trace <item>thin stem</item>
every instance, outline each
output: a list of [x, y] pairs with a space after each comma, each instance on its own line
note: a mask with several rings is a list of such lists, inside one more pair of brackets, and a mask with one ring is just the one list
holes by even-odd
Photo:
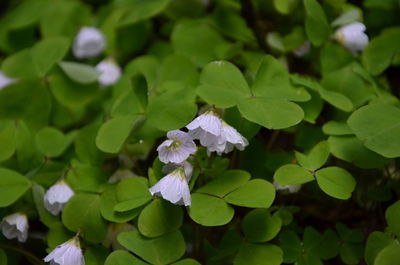
[[8, 249], [13, 251], [21, 253], [23, 255], [33, 263], [31, 264], [40, 265], [45, 265], [45, 264], [41, 259], [37, 257], [33, 254], [29, 252], [19, 248], [15, 247], [11, 245], [8, 245], [0, 244], [0, 248]]

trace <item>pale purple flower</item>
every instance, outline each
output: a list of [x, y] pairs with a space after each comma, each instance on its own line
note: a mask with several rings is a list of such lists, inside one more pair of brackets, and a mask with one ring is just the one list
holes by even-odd
[[170, 202], [174, 204], [180, 205], [191, 206], [191, 198], [189, 186], [187, 181], [183, 167], [179, 167], [169, 174], [164, 177], [153, 186], [149, 190], [151, 194], [157, 196], [161, 197]]
[[206, 147], [218, 144], [218, 138], [221, 134], [222, 130], [222, 120], [212, 111], [208, 111], [203, 114], [199, 116], [189, 123], [186, 127], [189, 130], [188, 134], [194, 139], [199, 139], [201, 144]]
[[69, 185], [62, 180], [61, 180], [49, 188], [46, 193], [44, 197], [44, 205], [47, 210], [54, 215], [58, 215], [62, 210], [64, 206], [74, 194], [73, 190], [68, 186]]
[[218, 138], [217, 144], [209, 146], [208, 147], [208, 152], [216, 152], [220, 155], [223, 153], [227, 153], [231, 152], [235, 146], [238, 150], [243, 151], [244, 149], [248, 144], [248, 143], [247, 139], [242, 136], [236, 129], [226, 123], [226, 122], [222, 121], [222, 131], [219, 137]]
[[183, 166], [186, 178], [188, 182], [190, 181], [193, 171], [193, 167], [189, 162], [185, 161], [179, 164], [171, 163], [164, 165], [162, 169], [163, 173], [168, 174], [172, 172], [179, 167], [181, 167]]
[[74, 237], [68, 241], [58, 246], [44, 258], [44, 262], [50, 262], [51, 265], [84, 265], [85, 263], [84, 256], [83, 256], [78, 237]]
[[366, 46], [367, 46], [369, 41], [368, 37], [365, 33], [366, 28], [364, 24], [359, 22], [355, 22], [341, 27], [335, 32], [335, 37], [340, 43], [354, 54], [356, 55], [363, 51]]
[[294, 48], [293, 53], [296, 57], [300, 58], [305, 56], [310, 51], [311, 45], [309, 41], [305, 41], [304, 43], [295, 49]]
[[17, 80], [13, 78], [7, 77], [1, 70], [0, 72], [0, 90], [6, 87], [7, 86], [12, 84], [16, 82]]
[[102, 61], [96, 65], [96, 69], [101, 73], [98, 79], [99, 82], [103, 87], [112, 85], [116, 83], [119, 79], [121, 75], [121, 68], [112, 60], [108, 59]]
[[184, 161], [192, 154], [196, 152], [196, 146], [191, 137], [186, 133], [182, 131], [178, 130], [168, 131], [167, 135], [168, 139], [163, 142], [157, 149], [159, 156], [160, 161], [164, 163], [174, 163], [178, 164]]
[[3, 218], [3, 219], [0, 225], [3, 235], [8, 239], [10, 239], [17, 238], [19, 242], [24, 242], [27, 240], [28, 234], [29, 225], [27, 216], [25, 214], [19, 213], [14, 213]]
[[101, 53], [105, 49], [106, 41], [104, 36], [100, 30], [94, 27], [82, 27], [81, 29], [75, 38], [73, 46], [73, 53], [75, 57], [80, 59], [85, 58], [91, 58], [95, 57]]

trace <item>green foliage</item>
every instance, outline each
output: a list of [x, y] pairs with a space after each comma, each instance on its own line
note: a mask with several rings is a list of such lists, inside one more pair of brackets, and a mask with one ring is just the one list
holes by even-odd
[[[200, 265], [276, 265], [283, 264], [306, 265], [343, 264], [394, 265], [400, 261], [400, 206], [399, 202], [400, 112], [398, 68], [400, 64], [400, 31], [398, 17], [400, 7], [397, 0], [336, 1], [332, 0], [103, 0], [9, 0], [0, 2], [0, 228], [0, 265], [41, 264], [45, 254], [76, 236], [79, 240], [86, 265]], [[175, 153], [187, 148], [179, 137], [166, 139], [167, 132], [173, 130], [188, 132], [187, 125], [202, 114], [204, 124], [189, 134], [197, 147], [184, 162], [185, 176], [168, 175], [179, 165], [161, 163], [159, 145], [167, 139], [173, 143], [165, 148], [176, 161], [180, 159]], [[83, 27], [96, 27], [105, 39], [104, 48], [94, 56], [76, 56], [78, 34]], [[6, 217], [14, 213], [26, 214], [29, 224], [27, 242], [6, 238]], [[62, 213], [57, 216], [50, 212], [49, 198], [65, 197], [64, 191], [51, 197], [52, 185], [62, 183], [72, 188], [73, 196], [58, 203]], [[114, 62], [120, 70], [108, 75], [107, 70], [96, 67], [101, 62]], [[96, 47], [95, 36], [85, 36], [92, 40], [85, 49]], [[351, 30], [347, 26], [355, 22], [360, 23]], [[207, 117], [211, 112], [219, 118]]]

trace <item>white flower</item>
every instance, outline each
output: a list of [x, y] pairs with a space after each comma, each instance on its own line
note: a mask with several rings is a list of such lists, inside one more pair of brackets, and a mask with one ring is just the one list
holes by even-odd
[[163, 166], [162, 171], [166, 174], [168, 174], [172, 172], [179, 167], [181, 167], [183, 166], [186, 178], [188, 182], [190, 181], [193, 171], [193, 167], [189, 162], [185, 161], [179, 164], [171, 163], [169, 163]]
[[366, 29], [365, 25], [359, 22], [355, 22], [341, 27], [336, 31], [335, 36], [335, 37], [340, 43], [354, 54], [356, 55], [364, 50], [364, 48], [368, 45], [368, 41], [369, 41], [368, 37], [364, 32]]
[[7, 77], [1, 70], [0, 73], [0, 89], [2, 89], [11, 84], [15, 83], [18, 80], [11, 78]]
[[3, 219], [0, 226], [1, 226], [2, 232], [7, 239], [10, 239], [17, 238], [19, 242], [24, 242], [27, 240], [29, 227], [28, 220], [26, 215], [21, 213], [14, 213], [3, 218]]
[[273, 184], [275, 186], [276, 190], [281, 191], [284, 193], [296, 193], [300, 190], [302, 185], [281, 185], [274, 181]]
[[73, 190], [68, 186], [68, 184], [63, 181], [59, 181], [59, 182], [49, 188], [44, 197], [44, 205], [47, 210], [54, 215], [58, 215], [62, 210], [64, 206], [74, 194]]
[[81, 248], [80, 247], [79, 239], [76, 236], [68, 241], [56, 247], [52, 252], [47, 255], [44, 259], [45, 262], [50, 262], [51, 265], [84, 265], [85, 263]]
[[157, 149], [159, 156], [160, 161], [164, 163], [175, 163], [179, 164], [186, 160], [190, 155], [196, 152], [196, 146], [191, 137], [186, 133], [182, 131], [178, 130], [168, 131], [167, 136], [169, 139], [164, 141]]
[[179, 167], [169, 174], [164, 177], [157, 183], [149, 189], [150, 193], [153, 195], [161, 197], [169, 201], [174, 204], [180, 205], [191, 206], [191, 198], [190, 191], [183, 167]]
[[207, 147], [209, 146], [218, 144], [218, 138], [221, 134], [222, 130], [222, 122], [220, 118], [212, 111], [208, 111], [203, 114], [199, 116], [187, 125], [186, 127], [189, 131], [188, 134], [194, 139], [199, 139], [201, 144], [202, 145]]
[[109, 86], [114, 84], [117, 82], [121, 75], [121, 69], [116, 63], [111, 60], [104, 60], [102, 61], [96, 65], [96, 69], [101, 73], [99, 77], [98, 78], [99, 83], [104, 87], [105, 86]]
[[228, 153], [232, 151], [234, 147], [241, 151], [248, 145], [248, 143], [247, 139], [242, 136], [237, 130], [226, 123], [226, 122], [222, 121], [222, 131], [219, 137], [218, 136], [218, 140], [217, 144], [209, 146], [208, 149], [209, 152], [216, 152], [220, 155], [223, 153]]
[[80, 59], [85, 58], [91, 58], [95, 57], [101, 53], [105, 47], [105, 38], [101, 32], [101, 31], [94, 27], [83, 27], [79, 32], [75, 38], [73, 46], [73, 53], [75, 57]]
[[310, 51], [311, 45], [309, 41], [305, 41], [304, 43], [295, 49], [294, 48], [293, 53], [296, 57], [300, 58], [306, 55]]

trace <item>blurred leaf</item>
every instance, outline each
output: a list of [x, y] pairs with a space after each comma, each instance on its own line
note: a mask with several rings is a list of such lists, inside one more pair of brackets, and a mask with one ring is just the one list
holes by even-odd
[[383, 249], [391, 244], [394, 240], [393, 238], [388, 235], [383, 233], [383, 232], [376, 231], [371, 233], [368, 237], [367, 243], [366, 244], [365, 255], [365, 259], [368, 265], [373, 265], [375, 260], [377, 256]]
[[156, 237], [164, 235], [166, 233], [171, 232], [177, 229], [182, 225], [183, 213], [182, 209], [180, 207], [161, 199], [157, 199], [149, 204], [142, 210], [138, 220], [138, 228], [142, 235], [149, 237]]
[[266, 242], [274, 238], [279, 232], [281, 228], [282, 222], [281, 218], [280, 218], [279, 214], [275, 214], [271, 216], [268, 210], [264, 209], [254, 209], [245, 216], [242, 221], [242, 226], [243, 232], [249, 241], [255, 243], [259, 243]]
[[59, 221], [57, 216], [52, 215], [44, 206], [44, 199], [45, 191], [43, 187], [39, 185], [35, 184], [34, 184], [32, 188], [32, 193], [33, 197], [39, 216], [41, 222], [48, 227], [52, 227], [53, 225]]
[[73, 80], [79, 83], [86, 84], [91, 83], [97, 81], [98, 77], [100, 76], [100, 72], [93, 67], [92, 66], [80, 63], [61, 61], [63, 62], [59, 62], [59, 65], [66, 75]]
[[44, 155], [48, 157], [56, 157], [61, 155], [65, 150], [68, 147], [69, 143], [68, 139], [61, 131], [56, 128], [52, 127], [45, 127], [38, 131], [35, 137], [36, 146], [40, 152]]
[[253, 179], [248, 182], [232, 192], [225, 196], [225, 201], [231, 204], [240, 206], [244, 207], [257, 208], [266, 208], [270, 207], [275, 197], [275, 190], [274, 186], [270, 183], [264, 180], [260, 179]]
[[16, 150], [16, 144], [17, 146], [16, 138], [16, 134], [17, 132], [13, 121], [2, 121], [0, 124], [0, 143], [1, 147], [0, 152], [0, 161], [4, 161], [12, 157]]
[[343, 122], [339, 122], [331, 120], [332, 121], [329, 121], [322, 126], [322, 129], [325, 134], [332, 135], [352, 135], [353, 133], [347, 124]]
[[398, 236], [400, 235], [400, 201], [397, 201], [397, 202], [393, 204], [389, 207], [386, 210], [385, 215], [388, 226], [391, 231]]
[[107, 257], [107, 258], [104, 264], [105, 265], [148, 265], [148, 263], [146, 263], [135, 257], [135, 256], [124, 250], [117, 250], [113, 252]]
[[117, 196], [119, 203], [115, 205], [114, 210], [119, 212], [123, 212], [128, 211], [141, 206], [145, 204], [150, 201], [152, 197], [149, 191], [148, 182], [147, 184], [147, 179], [140, 177], [133, 178], [129, 178], [125, 179], [118, 183], [116, 193], [117, 191]]
[[70, 230], [76, 232], [79, 230], [82, 237], [90, 242], [97, 243], [102, 242], [106, 235], [107, 229], [105, 221], [102, 218], [100, 212], [100, 196], [95, 194], [84, 193], [80, 193], [75, 195], [68, 201], [63, 210], [62, 215], [62, 220], [64, 225]]
[[146, 112], [149, 123], [153, 126], [163, 131], [168, 131], [183, 127], [189, 123], [194, 117], [197, 111], [197, 107], [195, 103], [195, 92], [183, 87], [181, 83], [169, 83], [170, 87], [159, 95], [149, 97], [149, 104]]
[[380, 251], [377, 255], [375, 259], [374, 265], [388, 265], [397, 264], [400, 258], [400, 246], [399, 241], [395, 240]]
[[283, 230], [279, 237], [280, 245], [283, 251], [283, 261], [286, 263], [293, 263], [299, 259], [300, 258], [303, 251], [301, 244], [302, 244], [299, 237], [298, 236], [294, 231], [288, 230]]
[[134, 116], [120, 116], [112, 118], [104, 123], [100, 128], [97, 135], [96, 140], [96, 144], [99, 149], [104, 152], [113, 153], [118, 153], [121, 149], [129, 135], [136, 122], [137, 122], [141, 119], [139, 115]]
[[188, 212], [193, 221], [204, 226], [219, 226], [224, 225], [231, 221], [234, 215], [234, 210], [222, 199], [212, 196], [206, 194], [196, 193], [192, 193], [192, 204]]
[[274, 174], [274, 179], [278, 184], [283, 186], [286, 185], [294, 185], [303, 184], [314, 180], [314, 177], [312, 173], [311, 173], [307, 170], [297, 165], [293, 164], [287, 164], [277, 169]]
[[362, 62], [365, 68], [371, 73], [375, 75], [379, 75], [388, 67], [392, 64], [394, 56], [399, 52], [400, 38], [400, 28], [392, 28], [384, 32], [380, 35], [372, 39], [369, 44], [365, 49], [362, 55]]
[[156, 238], [151, 239], [141, 236], [137, 230], [133, 232], [123, 232], [118, 235], [118, 240], [122, 246], [126, 247], [126, 248], [145, 260], [146, 261], [156, 265], [165, 265], [173, 262], [177, 260], [182, 257], [185, 251], [185, 242], [183, 237], [179, 231], [172, 232]]
[[400, 109], [394, 106], [386, 104], [371, 104], [360, 108], [354, 112], [348, 119], [347, 123], [352, 130], [367, 148], [385, 157], [392, 158], [400, 156], [400, 125]]
[[240, 101], [250, 96], [250, 90], [245, 79], [239, 69], [234, 65], [226, 61], [214, 61], [205, 66], [200, 77], [200, 86], [197, 87], [197, 94], [204, 99], [207, 103], [215, 105], [218, 107], [231, 107], [235, 105]]
[[353, 136], [330, 136], [328, 139], [330, 146], [331, 153], [336, 157], [345, 161], [354, 163], [358, 167], [367, 169], [372, 168], [380, 168], [387, 163], [387, 159], [370, 150], [365, 147], [361, 141], [357, 137]]
[[248, 172], [241, 170], [230, 170], [225, 172], [220, 176], [216, 176], [216, 179], [199, 188], [196, 192], [200, 193], [204, 193], [216, 196], [222, 198], [228, 194], [241, 186], [245, 184], [250, 180], [251, 176]]
[[303, 0], [304, 5], [306, 12], [305, 26], [307, 35], [312, 44], [316, 46], [319, 46], [326, 41], [329, 35], [331, 30], [326, 17], [324, 11], [319, 3], [315, 0]]
[[267, 244], [260, 245], [262, 244], [243, 243], [239, 251], [234, 260], [233, 265], [246, 265], [250, 264], [267, 265], [278, 265], [282, 263], [283, 259], [282, 257], [283, 253], [281, 249], [277, 245]]
[[319, 170], [315, 172], [316, 179], [319, 186], [325, 193], [335, 198], [345, 200], [350, 198], [353, 191], [356, 185], [356, 182], [351, 174], [345, 170], [341, 168], [337, 167], [328, 167]]
[[318, 169], [324, 165], [328, 159], [330, 152], [330, 147], [328, 142], [326, 141], [321, 141], [316, 145], [312, 148], [308, 154], [303, 154], [299, 152], [295, 152], [298, 163], [303, 167], [309, 170], [314, 171]]
[[15, 171], [3, 168], [0, 168], [0, 207], [5, 207], [10, 205], [20, 198], [32, 185], [30, 181], [25, 177], [21, 175]]
[[173, 48], [176, 53], [185, 55], [192, 60], [194, 64], [201, 67], [213, 60], [217, 59], [216, 54], [216, 47], [225, 43], [223, 39], [213, 28], [206, 24], [198, 21], [186, 21], [177, 24], [174, 28], [171, 36], [171, 40]]

